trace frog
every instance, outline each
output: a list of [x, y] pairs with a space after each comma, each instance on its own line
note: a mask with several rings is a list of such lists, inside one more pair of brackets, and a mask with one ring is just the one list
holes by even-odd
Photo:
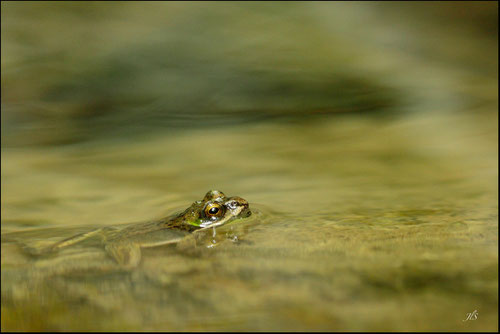
[[72, 236], [38, 250], [26, 250], [33, 255], [39, 256], [57, 253], [60, 250], [92, 238], [97, 238], [107, 254], [119, 265], [124, 268], [136, 268], [141, 260], [141, 248], [148, 248], [180, 243], [195, 234], [211, 229], [215, 238], [216, 228], [238, 219], [249, 217], [252, 213], [246, 200], [238, 196], [228, 197], [222, 192], [217, 190], [209, 190], [202, 199], [194, 202], [189, 207], [179, 214], [147, 222], [131, 224], [124, 227], [110, 226], [99, 228]]

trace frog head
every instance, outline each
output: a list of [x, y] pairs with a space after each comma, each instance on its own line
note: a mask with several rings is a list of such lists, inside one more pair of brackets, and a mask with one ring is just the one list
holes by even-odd
[[184, 213], [185, 222], [192, 226], [195, 226], [199, 228], [207, 228], [220, 226], [226, 224], [234, 219], [247, 217], [251, 215], [251, 211], [249, 209], [249, 204], [245, 199], [236, 196], [232, 197], [228, 197], [222, 192], [216, 190], [208, 191], [202, 200], [194, 202]]

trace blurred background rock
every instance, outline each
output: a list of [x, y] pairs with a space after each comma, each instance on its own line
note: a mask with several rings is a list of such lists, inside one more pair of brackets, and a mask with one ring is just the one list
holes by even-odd
[[319, 116], [352, 113], [370, 114], [384, 112], [404, 113], [430, 96], [419, 96], [423, 89], [431, 92], [443, 80], [436, 69], [453, 67], [463, 79], [457, 99], [469, 103], [483, 103], [488, 97], [476, 85], [478, 81], [495, 81], [497, 22], [495, 2], [417, 3], [323, 3], [319, 2], [265, 3], [227, 3], [140, 2], [106, 3], [95, 2], [27, 3], [5, 2], [2, 7], [2, 146], [62, 144], [112, 137], [129, 140], [129, 136], [155, 132], [171, 132], [206, 126], [223, 126], [250, 122], [311, 120]]

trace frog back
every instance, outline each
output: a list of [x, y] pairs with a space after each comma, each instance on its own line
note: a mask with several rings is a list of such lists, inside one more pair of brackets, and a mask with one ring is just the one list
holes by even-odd
[[131, 225], [119, 230], [113, 230], [106, 233], [105, 243], [128, 243], [137, 245], [142, 248], [159, 246], [178, 242], [190, 233], [187, 231], [178, 229], [166, 228], [164, 222], [157, 221], [139, 224]]

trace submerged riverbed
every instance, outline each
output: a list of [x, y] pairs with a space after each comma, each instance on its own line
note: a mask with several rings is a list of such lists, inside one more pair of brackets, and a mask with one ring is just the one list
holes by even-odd
[[[334, 330], [467, 331], [498, 330], [498, 149], [497, 44], [491, 35], [468, 27], [445, 9], [430, 6], [411, 17], [412, 8], [362, 4], [293, 4], [286, 10], [278, 5], [233, 5], [217, 9], [200, 4], [123, 5], [122, 9], [86, 4], [81, 14], [55, 4], [44, 9], [58, 13], [48, 20], [32, 15], [33, 7], [2, 3], [2, 88], [1, 221], [2, 233], [1, 286], [2, 330], [242, 330]], [[239, 241], [232, 242], [223, 238], [228, 228], [219, 230], [219, 244], [182, 250], [168, 246], [145, 250], [139, 268], [123, 271], [98, 247], [79, 246], [48, 258], [34, 258], [24, 254], [18, 243], [47, 244], [98, 227], [156, 219], [186, 208], [212, 188], [247, 199], [256, 213], [233, 227]], [[84, 40], [92, 17], [106, 34], [88, 43], [91, 51], [76, 54], [74, 41], [56, 28], [76, 16], [73, 30], [78, 41]], [[14, 18], [42, 28], [38, 31], [14, 25]], [[480, 17], [491, 8], [472, 7], [471, 12]], [[413, 18], [406, 22], [397, 21], [398, 12]], [[433, 34], [414, 29], [425, 23]], [[477, 320], [463, 320], [477, 309]], [[219, 22], [220, 17], [232, 17], [227, 26]], [[58, 33], [60, 46], [47, 36]], [[33, 52], [37, 43], [45, 47]]]

